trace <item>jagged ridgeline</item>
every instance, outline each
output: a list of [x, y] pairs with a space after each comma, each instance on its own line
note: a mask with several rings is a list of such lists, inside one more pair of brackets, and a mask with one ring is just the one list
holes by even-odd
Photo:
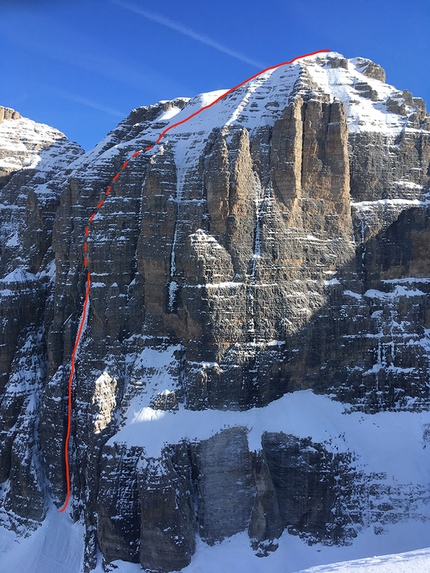
[[[250, 550], [261, 556], [270, 555], [289, 534], [299, 535], [301, 542], [346, 545], [367, 532], [389, 536], [392, 526], [410, 520], [416, 530], [430, 518], [429, 451], [430, 290], [429, 209], [430, 120], [423, 101], [386, 83], [383, 69], [369, 60], [330, 53], [308, 57], [258, 76], [195, 117], [169, 131], [159, 145], [131, 159], [132, 154], [154, 144], [161, 132], [214, 100], [224, 92], [213, 92], [137, 108], [88, 154], [55, 129], [28, 120], [6, 107], [0, 110], [0, 524], [18, 536], [45, 526], [47, 538], [74, 521], [81, 524], [76, 572], [94, 570], [100, 550], [107, 571], [115, 560], [132, 561], [153, 572], [179, 571], [191, 562], [198, 538], [210, 546], [240, 532], [248, 532]], [[65, 498], [64, 440], [66, 431], [67, 379], [85, 291], [84, 238], [88, 218], [127, 158], [130, 162], [91, 224], [87, 252], [91, 283], [89, 316], [76, 359], [70, 451], [72, 495], [70, 515], [57, 513]]]

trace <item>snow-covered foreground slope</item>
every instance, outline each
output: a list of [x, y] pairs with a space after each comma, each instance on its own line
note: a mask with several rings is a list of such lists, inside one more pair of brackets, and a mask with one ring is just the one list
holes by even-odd
[[52, 507], [49, 512], [47, 518], [39, 529], [28, 537], [18, 538], [13, 532], [3, 528], [0, 529], [0, 570], [4, 573], [76, 573], [82, 571], [84, 548], [84, 530], [82, 524], [72, 522], [69, 515], [60, 514], [56, 508]]
[[[182, 573], [229, 573], [233, 570], [238, 573], [428, 573], [430, 569], [430, 548], [412, 550], [420, 545], [420, 540], [428, 538], [428, 524], [412, 524], [408, 522], [391, 527], [388, 535], [376, 536], [371, 532], [364, 533], [353, 545], [345, 547], [328, 547], [317, 544], [308, 546], [294, 536], [284, 533], [277, 551], [265, 558], [258, 558], [249, 546], [249, 539], [246, 533], [238, 534], [213, 547], [199, 541], [192, 563]], [[0, 560], [2, 573], [75, 573], [82, 570], [84, 547], [84, 529], [80, 523], [73, 524], [68, 515], [62, 515], [52, 507], [42, 527], [29, 538], [16, 539], [12, 532], [0, 529]], [[116, 573], [142, 573], [141, 565], [117, 560], [112, 565]], [[388, 553], [395, 550], [396, 546], [409, 547], [412, 551], [395, 554]], [[105, 573], [100, 557], [94, 573]]]
[[[285, 543], [276, 553], [265, 559], [259, 559], [246, 548], [246, 540], [243, 535], [238, 535], [213, 549], [200, 543], [193, 563], [182, 572], [185, 573], [227, 573], [231, 571], [234, 565], [234, 571], [238, 573], [390, 573], [428, 573], [430, 569], [430, 549], [425, 549], [397, 554], [381, 554], [385, 551], [383, 542], [380, 547], [369, 538], [356, 546], [344, 548], [340, 547], [326, 548], [317, 545], [310, 547], [302, 548], [296, 538], [285, 534], [280, 541]], [[355, 560], [355, 556], [362, 554], [364, 550], [373, 557]], [[118, 573], [136, 573], [136, 570], [119, 567]], [[313, 563], [325, 563], [313, 567]]]
[[362, 573], [427, 573], [430, 569], [430, 548], [416, 551], [398, 554], [378, 556], [366, 559], [315, 567], [299, 573], [347, 573], [351, 572]]

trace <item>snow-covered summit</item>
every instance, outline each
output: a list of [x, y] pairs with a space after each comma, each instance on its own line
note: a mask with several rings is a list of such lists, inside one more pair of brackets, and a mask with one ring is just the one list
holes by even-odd
[[[335, 51], [303, 58], [296, 61], [264, 72], [230, 93], [209, 110], [204, 111], [173, 129], [165, 139], [169, 139], [176, 134], [195, 132], [206, 132], [216, 127], [239, 124], [251, 130], [266, 124], [271, 124], [281, 116], [283, 110], [288, 104], [292, 96], [298, 93], [313, 97], [317, 94], [327, 97], [328, 101], [342, 101], [346, 107], [350, 132], [365, 131], [373, 131], [397, 133], [402, 130], [410, 117], [418, 111], [425, 112], [424, 102], [418, 98], [413, 98], [408, 92], [400, 91], [385, 82], [385, 72], [380, 66], [365, 58], [346, 59]], [[165, 121], [166, 128], [185, 119], [200, 109], [211, 104], [229, 90], [219, 90], [194, 96], [182, 109], [177, 108], [177, 114], [160, 114], [156, 122]]]
[[[143, 149], [159, 140], [161, 134], [166, 131], [159, 144], [174, 144], [179, 160], [183, 155], [181, 140], [189, 148], [195, 146], [195, 153], [202, 153], [198, 144], [215, 128], [241, 126], [249, 129], [251, 140], [255, 131], [265, 126], [273, 126], [274, 122], [282, 117], [283, 112], [295, 96], [300, 95], [305, 99], [320, 99], [327, 102], [341, 101], [345, 105], [349, 134], [372, 132], [396, 138], [402, 131], [416, 131], [427, 114], [423, 99], [413, 97], [409, 92], [399, 90], [385, 82], [385, 72], [381, 66], [366, 58], [356, 57], [348, 59], [335, 51], [306, 57], [261, 73], [238, 88], [211, 91], [199, 94], [191, 98], [177, 98], [171, 101], [163, 100], [151, 106], [137, 108], [126, 118], [91, 151], [76, 161], [72, 167], [77, 169], [90, 164], [100, 153], [108, 161], [122, 149]], [[157, 154], [160, 146], [154, 146], [150, 154]]]
[[[21, 117], [17, 114], [15, 119], [10, 113], [7, 118], [0, 122], [0, 176], [23, 169], [37, 169], [47, 171], [54, 167], [59, 168], [64, 168], [82, 151], [78, 145], [70, 142], [62, 132], [45, 124], [38, 123], [30, 119]], [[63, 145], [67, 142], [67, 146]]]

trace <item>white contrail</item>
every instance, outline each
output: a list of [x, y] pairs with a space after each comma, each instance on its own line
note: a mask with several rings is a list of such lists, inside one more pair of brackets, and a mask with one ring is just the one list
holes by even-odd
[[178, 22], [173, 21], [162, 15], [147, 11], [139, 7], [120, 0], [111, 0], [111, 2], [123, 8], [133, 12], [176, 31], [197, 41], [213, 48], [232, 57], [259, 69], [265, 68], [264, 64], [254, 60], [221, 44], [205, 35], [198, 33]]
[[[61, 33], [66, 34], [68, 29], [60, 24], [56, 19], [47, 21], [50, 25], [49, 33], [38, 34], [33, 30], [33, 35], [29, 35], [25, 27], [2, 27], [0, 22], [0, 35], [5, 37], [11, 42], [28, 51], [30, 57], [34, 58], [35, 54], [47, 58], [64, 63], [68, 66], [76, 67], [120, 83], [153, 93], [157, 97], [166, 96], [166, 90], [170, 93], [187, 93], [191, 90], [180, 81], [175, 80], [161, 72], [144, 65], [142, 61], [136, 62], [129, 58], [125, 61], [111, 50], [108, 54], [100, 43], [89, 42], [90, 38], [83, 36], [79, 36], [74, 44], [66, 42], [62, 43], [58, 41]], [[119, 111], [113, 109], [117, 116]], [[51, 49], [54, 44], [56, 49]]]
[[104, 106], [93, 101], [87, 99], [80, 96], [70, 94], [65, 92], [61, 92], [61, 96], [65, 98], [75, 102], [109, 114], [115, 116], [122, 118], [125, 118], [127, 114], [116, 110], [109, 107]]

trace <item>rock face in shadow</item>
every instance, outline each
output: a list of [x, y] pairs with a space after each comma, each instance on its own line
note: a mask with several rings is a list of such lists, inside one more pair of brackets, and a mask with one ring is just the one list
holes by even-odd
[[200, 535], [203, 540], [211, 545], [246, 529], [249, 523], [252, 509], [255, 490], [252, 468], [252, 458], [248, 450], [247, 435], [243, 428], [233, 428], [224, 431], [198, 444], [193, 453], [197, 479], [196, 484], [198, 509], [197, 514]]
[[[162, 573], [185, 568], [195, 551], [197, 535], [210, 546], [245, 530], [257, 556], [273, 552], [284, 529], [310, 543], [347, 544], [365, 528], [404, 519], [411, 508], [404, 483], [387, 489], [380, 475], [364, 470], [351, 452], [338, 452], [332, 444], [262, 427], [260, 443], [251, 445], [251, 427], [229, 420], [216, 433], [205, 432], [205, 419], [250, 411], [254, 417], [287, 393], [307, 389], [347, 403], [352, 411], [367, 413], [425, 410], [429, 405], [429, 210], [430, 120], [423, 101], [387, 86], [383, 69], [369, 60], [330, 54], [300, 61], [249, 83], [190, 121], [173, 130], [149, 152], [135, 153], [152, 145], [166, 126], [193, 113], [213, 96], [181, 99], [135, 110], [93, 150], [86, 154], [56, 131], [39, 127], [39, 143], [30, 144], [27, 155], [13, 158], [11, 170], [2, 165], [1, 136], [29, 128], [24, 119], [5, 117], [0, 126], [0, 419], [0, 502], [8, 517], [7, 527], [34, 527], [45, 518], [49, 496], [58, 507], [65, 499], [64, 441], [70, 361], [80, 318], [87, 269], [91, 275], [90, 311], [76, 360], [70, 457], [72, 476], [72, 517], [85, 522], [85, 571], [95, 568], [99, 548], [107, 565], [118, 559], [139, 563], [143, 569]], [[185, 411], [202, 417], [196, 432], [177, 423]], [[157, 420], [178, 425], [174, 441], [158, 435]], [[90, 223], [86, 269], [83, 247], [88, 220], [103, 197], [106, 201]], [[416, 484], [416, 504], [425, 503], [429, 484]]]
[[[58, 130], [21, 117], [19, 113], [0, 106], [0, 372], [0, 482], [6, 486], [2, 492], [2, 504], [10, 517], [8, 526], [20, 529], [24, 524], [31, 529], [44, 518], [47, 506], [46, 477], [40, 439], [40, 413], [47, 376], [48, 362], [46, 343], [46, 326], [52, 319], [52, 295], [54, 284], [52, 240], [53, 224], [63, 186], [72, 170], [69, 166], [83, 151], [80, 146], [70, 141]], [[60, 413], [59, 428], [63, 429], [63, 417]]]

